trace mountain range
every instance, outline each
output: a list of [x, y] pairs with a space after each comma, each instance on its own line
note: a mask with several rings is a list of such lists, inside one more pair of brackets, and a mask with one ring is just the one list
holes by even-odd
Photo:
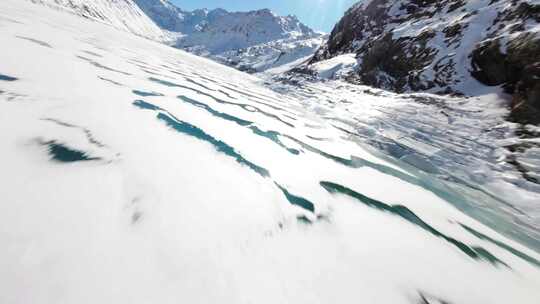
[[323, 33], [317, 32], [300, 22], [296, 16], [278, 16], [268, 9], [244, 12], [229, 12], [223, 9], [199, 9], [192, 11], [186, 11], [165, 0], [29, 0], [34, 2], [69, 11], [85, 17], [112, 25], [116, 27], [150, 39], [162, 42], [198, 55], [206, 57], [251, 73], [261, 72], [272, 69], [274, 73], [288, 70], [295, 65], [307, 61], [322, 44], [327, 37]]

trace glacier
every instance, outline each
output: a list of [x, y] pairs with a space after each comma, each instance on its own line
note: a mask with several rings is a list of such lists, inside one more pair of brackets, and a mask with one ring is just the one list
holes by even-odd
[[[473, 101], [420, 94], [401, 95], [335, 81], [307, 83], [300, 87], [269, 79], [261, 79], [117, 28], [21, 0], [0, 1], [0, 135], [1, 141], [0, 174], [0, 243], [0, 303], [335, 303], [537, 303], [540, 296], [540, 263], [538, 189], [498, 162], [516, 126], [503, 120], [506, 111], [480, 99]], [[537, 156], [527, 155], [532, 165]]]

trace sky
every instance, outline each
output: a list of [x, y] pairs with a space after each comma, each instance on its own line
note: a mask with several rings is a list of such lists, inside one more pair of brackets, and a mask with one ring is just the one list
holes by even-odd
[[270, 9], [279, 15], [295, 15], [305, 24], [316, 30], [330, 32], [335, 24], [343, 15], [344, 11], [360, 0], [169, 0], [173, 3], [184, 10], [192, 10], [202, 8], [214, 9], [215, 8], [223, 8], [229, 11], [245, 11], [266, 8]]

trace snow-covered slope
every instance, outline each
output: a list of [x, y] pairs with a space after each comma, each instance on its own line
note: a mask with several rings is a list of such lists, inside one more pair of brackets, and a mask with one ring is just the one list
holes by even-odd
[[245, 71], [258, 72], [278, 67], [285, 69], [293, 63], [302, 63], [318, 49], [324, 40], [324, 35], [316, 32], [303, 24], [294, 16], [278, 16], [267, 9], [245, 12], [231, 12], [221, 9], [210, 10], [202, 9], [191, 11], [185, 11], [175, 6], [166, 0], [134, 0], [161, 28], [178, 34], [177, 47], [199, 55], [205, 56]]
[[159, 41], [163, 41], [168, 39], [161, 29], [131, 0], [29, 0], [35, 3], [40, 3], [55, 8], [70, 11], [81, 16], [109, 24], [119, 29], [125, 30], [137, 35]]
[[[439, 178], [410, 166], [415, 154], [401, 161], [364, 146], [342, 119], [381, 119], [395, 128], [366, 128], [366, 137], [377, 139], [391, 132], [404, 144], [411, 129], [424, 130], [416, 138], [434, 129], [442, 110], [424, 106], [414, 98], [366, 90], [341, 89], [323, 84], [282, 95], [261, 86], [258, 79], [219, 64], [107, 26], [20, 0], [1, 0], [0, 5], [0, 173], [0, 303], [331, 303], [438, 304], [445, 303], [536, 304], [540, 295], [540, 247], [537, 227], [506, 219], [505, 214], [527, 217], [533, 212], [522, 214], [522, 206], [486, 195], [482, 187]], [[444, 110], [454, 119], [449, 131], [437, 135], [448, 147], [439, 153], [452, 152], [471, 134], [471, 113], [458, 109]], [[519, 198], [536, 194], [509, 187], [505, 193]], [[494, 132], [480, 132], [492, 118], [477, 125], [484, 144]], [[412, 120], [394, 118], [405, 110], [419, 114]], [[488, 166], [481, 175], [492, 172]]]

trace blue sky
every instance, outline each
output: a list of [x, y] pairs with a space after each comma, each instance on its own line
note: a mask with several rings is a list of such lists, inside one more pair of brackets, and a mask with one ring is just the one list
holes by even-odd
[[335, 24], [341, 17], [347, 8], [360, 0], [264, 0], [170, 0], [179, 7], [186, 10], [191, 10], [199, 8], [223, 8], [230, 11], [241, 11], [268, 8], [280, 15], [296, 15], [302, 22], [316, 30], [330, 32]]

